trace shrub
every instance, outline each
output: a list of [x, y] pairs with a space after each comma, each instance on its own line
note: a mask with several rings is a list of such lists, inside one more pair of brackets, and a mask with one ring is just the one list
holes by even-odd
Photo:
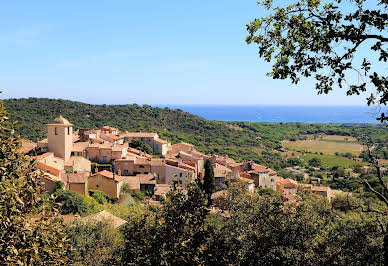
[[89, 190], [89, 195], [93, 198], [100, 204], [107, 204], [110, 199], [104, 192], [96, 190]]
[[61, 205], [60, 212], [63, 214], [69, 214], [73, 213], [74, 214], [78, 213], [82, 216], [84, 216], [88, 214], [88, 207], [84, 200], [84, 198], [75, 192], [71, 191], [57, 190], [54, 194], [54, 198], [56, 203], [60, 203]]

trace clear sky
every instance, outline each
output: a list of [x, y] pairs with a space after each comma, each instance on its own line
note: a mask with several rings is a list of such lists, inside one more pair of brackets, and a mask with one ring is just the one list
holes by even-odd
[[122, 104], [132, 103], [145, 104], [284, 104], [356, 105], [364, 104], [364, 97], [346, 97], [342, 90], [327, 96], [317, 96], [312, 81], [305, 81], [296, 86], [287, 81], [272, 80], [264, 75], [271, 68], [258, 57], [256, 47], [245, 44], [246, 24], [264, 13], [254, 0], [174, 0], [72, 1], [48, 1], [3, 1], [0, 10], [0, 90], [4, 90], [0, 98], [44, 97], [70, 99], [89, 103]]

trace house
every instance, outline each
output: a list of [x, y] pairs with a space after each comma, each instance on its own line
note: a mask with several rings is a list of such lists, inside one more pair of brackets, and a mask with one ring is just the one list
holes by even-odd
[[83, 157], [77, 156], [72, 156], [64, 165], [64, 170], [65, 168], [66, 172], [86, 172], [90, 173], [91, 171], [91, 161]]
[[154, 190], [153, 197], [157, 200], [161, 201], [162, 200], [165, 198], [165, 194], [171, 191], [171, 186], [167, 184], [156, 184], [154, 188]]
[[117, 145], [110, 143], [104, 143], [102, 144], [89, 144], [85, 149], [87, 158], [91, 161], [93, 161], [104, 164], [109, 163], [113, 160], [118, 159], [125, 158], [127, 154], [127, 149], [129, 148], [125, 145]]
[[213, 164], [217, 163], [227, 167], [230, 168], [230, 165], [237, 163], [231, 158], [224, 156], [215, 155], [211, 155], [209, 158]]
[[154, 154], [161, 154], [162, 156], [166, 156], [169, 149], [171, 145], [170, 142], [160, 139], [157, 133], [155, 132], [127, 132], [123, 134], [124, 140], [124, 142], [131, 142], [133, 138], [134, 139], [138, 139], [142, 141], [144, 143], [149, 145], [152, 149]]
[[104, 192], [106, 195], [115, 200], [119, 198], [121, 189], [123, 182], [123, 177], [114, 173], [105, 170], [94, 174], [89, 177], [88, 182], [88, 188], [91, 190], [98, 190]]
[[247, 189], [249, 192], [253, 192], [255, 188], [255, 184], [254, 180], [248, 178], [240, 177], [239, 176], [238, 180], [243, 182], [247, 184]]
[[105, 141], [115, 144], [123, 144], [124, 142], [124, 137], [121, 137], [110, 133], [104, 134], [106, 133], [102, 133], [99, 138]]
[[89, 173], [84, 172], [82, 173], [68, 173], [65, 175], [65, 179], [63, 180], [65, 185], [65, 189], [76, 192], [77, 193], [81, 195], [83, 195], [87, 194], [88, 188], [87, 181], [89, 174]]
[[288, 178], [286, 179], [281, 179], [281, 184], [282, 184], [280, 192], [282, 197], [283, 201], [294, 202], [296, 201], [296, 197], [298, 188], [298, 182], [294, 180]]
[[148, 192], [152, 194], [153, 194], [155, 186], [156, 186], [156, 180], [154, 175], [152, 174], [138, 174], [134, 176], [127, 176], [123, 177], [123, 182], [124, 184], [128, 184], [131, 189], [137, 192]]
[[218, 163], [214, 163], [213, 165], [214, 175], [216, 183], [216, 188], [221, 190], [222, 186], [227, 179], [230, 178], [233, 171], [227, 167]]

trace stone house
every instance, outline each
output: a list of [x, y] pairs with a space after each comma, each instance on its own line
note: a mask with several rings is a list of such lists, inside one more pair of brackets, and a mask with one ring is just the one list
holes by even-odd
[[104, 192], [106, 195], [115, 200], [119, 198], [121, 189], [123, 182], [123, 177], [114, 173], [105, 170], [94, 174], [89, 177], [88, 182], [88, 189], [93, 190], [98, 190]]

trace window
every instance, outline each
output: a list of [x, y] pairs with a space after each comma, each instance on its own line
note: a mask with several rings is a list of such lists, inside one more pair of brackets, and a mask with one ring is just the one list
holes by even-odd
[[184, 175], [181, 173], [179, 173], [179, 177], [182, 177]]
[[145, 168], [144, 165], [139, 165], [139, 168]]
[[124, 162], [124, 165], [127, 166], [128, 166], [128, 162]]
[[54, 134], [57, 135], [58, 135], [57, 128], [55, 126], [54, 130]]
[[70, 135], [70, 127], [68, 127], [67, 129], [68, 133], [67, 131], [68, 135]]
[[96, 187], [98, 188], [99, 186], [97, 183]]

